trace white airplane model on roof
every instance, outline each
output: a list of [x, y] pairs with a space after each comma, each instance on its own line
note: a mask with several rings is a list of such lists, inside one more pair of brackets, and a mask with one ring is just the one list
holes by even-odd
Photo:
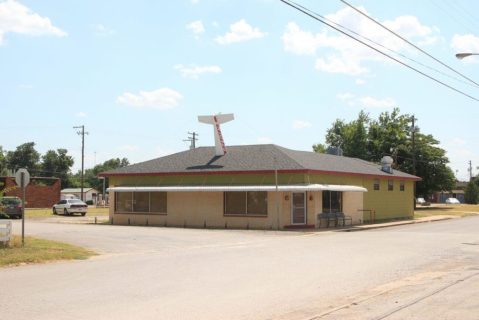
[[223, 156], [226, 152], [226, 148], [220, 127], [220, 124], [228, 122], [234, 120], [234, 114], [216, 114], [218, 115], [202, 116], [198, 116], [198, 120], [199, 122], [213, 125], [215, 140], [215, 152], [216, 156]]

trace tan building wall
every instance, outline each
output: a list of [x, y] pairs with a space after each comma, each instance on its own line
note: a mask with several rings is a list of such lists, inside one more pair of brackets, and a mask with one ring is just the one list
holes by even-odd
[[[278, 202], [280, 215], [278, 220], [276, 201], [276, 192], [268, 192], [268, 217], [224, 216], [223, 200], [223, 192], [168, 192], [167, 201], [168, 215], [152, 214], [114, 214], [115, 193], [111, 192], [110, 218], [116, 224], [121, 224], [199, 227], [255, 229], [277, 229], [278, 221], [281, 228], [292, 225], [292, 192], [279, 192]], [[363, 210], [374, 210], [376, 220], [381, 220], [397, 218], [410, 218], [413, 214], [413, 190], [414, 182], [405, 180], [405, 191], [399, 191], [400, 179], [393, 179], [394, 191], [388, 191], [388, 178], [380, 178], [380, 191], [373, 190], [374, 178], [353, 175], [312, 174], [286, 174], [279, 177], [280, 184], [314, 183], [362, 186], [367, 188], [368, 192], [343, 192], [343, 212], [353, 218], [353, 224], [367, 222], [370, 218], [369, 212]], [[158, 177], [110, 177], [110, 186], [189, 185], [206, 184], [271, 184], [274, 180], [270, 174], [249, 175], [192, 176], [178, 177], [174, 176]], [[322, 191], [306, 192], [306, 225], [318, 225], [317, 214], [322, 212]]]
[[[115, 193], [111, 194], [112, 200], [109, 213], [110, 219], [114, 224], [129, 225], [149, 225], [202, 228], [220, 228], [276, 230], [279, 223], [281, 229], [292, 225], [292, 192], [286, 192], [268, 192], [267, 200], [268, 204], [268, 215], [264, 217], [238, 216], [224, 216], [224, 197], [223, 192], [167, 192], [167, 214], [119, 213], [114, 213]], [[306, 192], [306, 225], [318, 226], [317, 215], [322, 209], [322, 192]], [[362, 206], [363, 193], [353, 192], [343, 192], [344, 210], [345, 214], [353, 217], [353, 223], [361, 223], [362, 218], [358, 211]], [[276, 202], [277, 196], [279, 205], [277, 210]], [[278, 209], [280, 213], [280, 220], [277, 214]]]

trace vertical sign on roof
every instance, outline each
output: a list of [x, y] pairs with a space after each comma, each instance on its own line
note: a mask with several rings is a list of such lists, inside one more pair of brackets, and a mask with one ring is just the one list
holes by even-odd
[[215, 141], [215, 154], [218, 156], [223, 156], [226, 152], [226, 148], [223, 137], [221, 132], [220, 125], [221, 123], [225, 123], [234, 120], [234, 114], [216, 114], [218, 115], [204, 116], [198, 116], [198, 120], [199, 122], [213, 125]]

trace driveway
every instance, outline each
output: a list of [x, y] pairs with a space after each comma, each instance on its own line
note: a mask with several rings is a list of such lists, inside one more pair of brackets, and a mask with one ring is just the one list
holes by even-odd
[[[460, 292], [477, 296], [477, 277], [479, 261], [479, 216], [432, 223], [358, 232], [295, 233], [291, 232], [212, 230], [98, 225], [64, 224], [28, 221], [26, 225], [27, 234], [73, 243], [93, 249], [104, 254], [85, 261], [63, 262], [0, 269], [0, 301], [2, 313], [13, 319], [284, 319], [357, 319], [374, 318], [390, 313], [399, 319], [414, 307], [422, 318], [429, 318], [427, 303], [433, 303], [433, 298], [453, 292], [456, 283], [466, 286]], [[479, 309], [476, 302], [461, 312], [461, 319], [476, 319]], [[443, 316], [453, 309], [444, 308]], [[15, 232], [21, 230], [17, 222]]]

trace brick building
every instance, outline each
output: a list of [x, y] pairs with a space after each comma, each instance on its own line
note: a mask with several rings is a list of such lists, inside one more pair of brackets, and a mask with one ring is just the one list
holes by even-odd
[[[61, 186], [60, 179], [56, 178], [38, 177], [31, 177], [29, 185], [26, 188], [26, 208], [48, 208], [60, 200], [60, 194]], [[14, 177], [0, 177], [0, 193], [4, 196], [16, 196], [22, 199], [22, 192], [20, 188], [16, 183]]]

